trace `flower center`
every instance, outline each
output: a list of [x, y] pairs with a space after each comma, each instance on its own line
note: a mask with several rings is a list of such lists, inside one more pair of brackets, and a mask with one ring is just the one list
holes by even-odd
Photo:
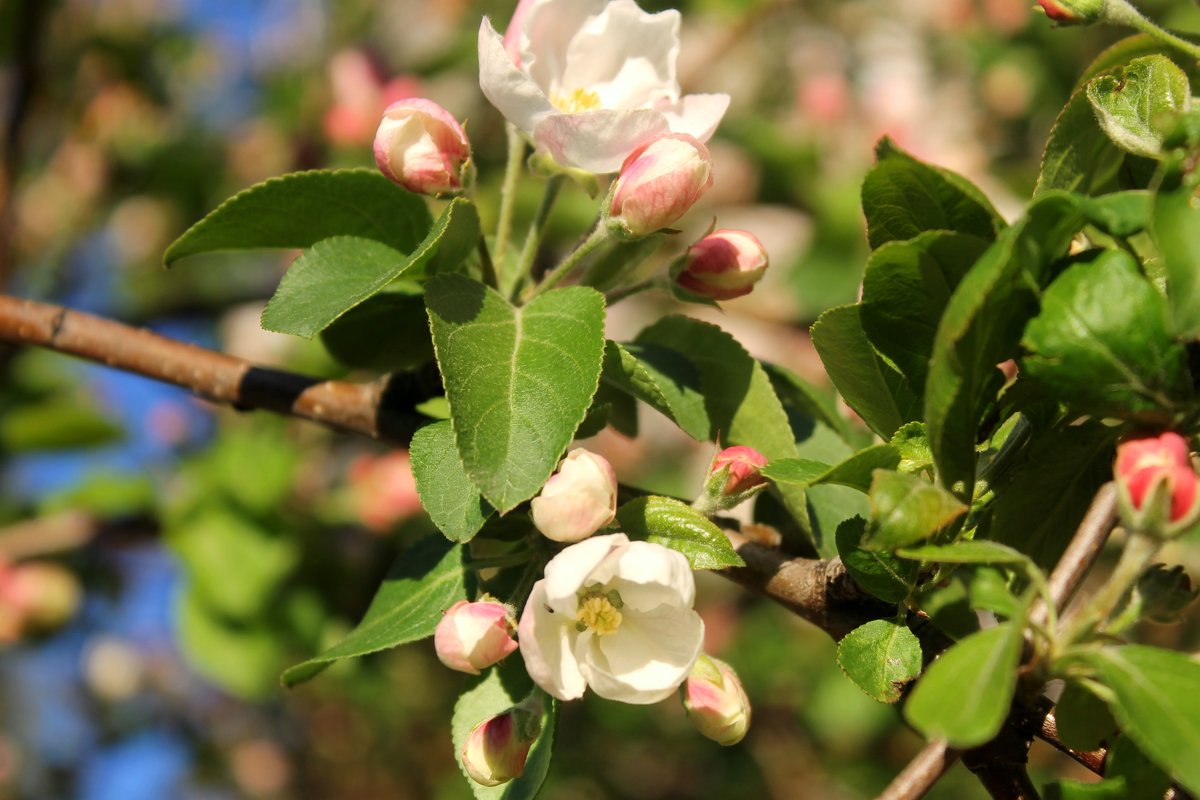
[[610, 635], [618, 629], [622, 621], [622, 614], [618, 609], [623, 605], [619, 595], [613, 591], [606, 594], [592, 593], [581, 597], [577, 617], [576, 630], [581, 632], [590, 628], [598, 636]]
[[568, 94], [562, 93], [555, 93], [550, 100], [553, 106], [564, 113], [575, 113], [594, 109], [600, 106], [600, 99], [596, 93], [582, 88], [577, 88]]

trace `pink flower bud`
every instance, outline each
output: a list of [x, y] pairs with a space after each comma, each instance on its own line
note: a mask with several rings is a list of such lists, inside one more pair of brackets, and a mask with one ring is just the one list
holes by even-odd
[[1097, 21], [1102, 17], [1104, 8], [1104, 0], [1037, 0], [1038, 4], [1049, 18], [1062, 24], [1084, 24]]
[[735, 446], [724, 449], [715, 456], [710, 466], [709, 472], [710, 476], [724, 474], [722, 493], [727, 496], [740, 494], [767, 482], [760, 472], [761, 468], [767, 466], [768, 459], [755, 449], [744, 446]]
[[768, 266], [768, 256], [761, 242], [752, 234], [739, 230], [717, 230], [692, 245], [685, 258], [683, 268], [675, 278], [678, 284], [688, 291], [716, 300], [726, 300], [748, 294], [765, 273]]
[[529, 749], [538, 736], [540, 724], [537, 716], [518, 707], [490, 718], [476, 725], [469, 734], [462, 750], [463, 767], [471, 779], [484, 786], [498, 786], [520, 776], [524, 769]]
[[377, 165], [385, 176], [413, 192], [430, 195], [454, 192], [462, 189], [470, 158], [470, 145], [463, 128], [449, 112], [432, 101], [421, 98], [407, 98], [391, 104], [385, 111], [374, 141], [374, 154]]
[[408, 452], [404, 450], [396, 450], [383, 455], [362, 455], [352, 462], [349, 469], [350, 500], [359, 519], [365, 527], [376, 533], [389, 533], [398, 523], [420, 512], [422, 508]]
[[462, 599], [447, 610], [435, 630], [434, 639], [436, 653], [441, 662], [452, 669], [477, 675], [484, 669], [502, 660], [518, 648], [518, 643], [511, 637], [515, 630], [509, 609], [502, 603], [491, 601], [468, 602]]
[[555, 474], [547, 481], [538, 497], [531, 501], [532, 518], [535, 526], [548, 538], [561, 542], [577, 542], [590, 536], [615, 518], [617, 497], [617, 480], [614, 470], [606, 459], [583, 448], [577, 448], [568, 453]]
[[702, 735], [724, 746], [732, 745], [741, 741], [748, 731], [751, 715], [750, 703], [739, 679], [733, 669], [727, 663], [701, 654], [681, 690], [681, 697], [689, 718]]
[[1191, 465], [1187, 441], [1177, 433], [1167, 432], [1159, 436], [1127, 440], [1118, 446], [1114, 471], [1128, 514], [1140, 526], [1153, 525], [1156, 520], [1178, 527], [1185, 527], [1200, 514], [1200, 505], [1197, 501], [1199, 479]]
[[707, 147], [692, 136], [676, 133], [664, 135], [633, 151], [625, 160], [614, 188], [610, 210], [610, 214], [619, 229], [628, 235], [640, 237], [669, 226], [682, 217], [712, 184], [712, 163]]
[[72, 573], [58, 564], [47, 562], [34, 562], [18, 565], [5, 571], [0, 587], [0, 603], [19, 616], [21, 633], [45, 633], [61, 627], [76, 614], [82, 599], [82, 592], [78, 581]]

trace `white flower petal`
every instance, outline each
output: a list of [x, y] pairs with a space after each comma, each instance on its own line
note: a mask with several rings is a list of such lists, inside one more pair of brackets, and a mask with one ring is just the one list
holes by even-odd
[[612, 559], [604, 565], [614, 562], [614, 576], [618, 582], [622, 601], [636, 611], [651, 612], [661, 605], [689, 609], [693, 606], [695, 593], [694, 575], [685, 556], [674, 550], [646, 542], [634, 541], [621, 552], [618, 559]]
[[566, 66], [561, 76], [561, 90], [568, 93], [580, 89], [597, 93], [602, 108], [629, 109], [644, 107], [661, 100], [675, 101], [679, 91], [675, 67], [679, 49], [680, 13], [674, 9], [651, 15], [643, 11], [631, 0], [613, 0], [602, 14], [587, 20], [571, 41], [566, 54]]
[[660, 701], [675, 691], [687, 677], [702, 649], [704, 625], [699, 615], [690, 609], [663, 607], [657, 613], [631, 613], [626, 615], [620, 627], [613, 635], [593, 638], [586, 660], [580, 658], [578, 665], [588, 684], [599, 696], [628, 703], [647, 704]]
[[589, 19], [603, 14], [608, 0], [540, 0], [524, 13], [524, 34], [521, 40], [522, 65], [537, 84], [547, 91], [553, 91], [561, 87], [563, 74], [567, 64], [567, 55], [572, 39]]
[[478, 39], [481, 89], [490, 102], [509, 120], [526, 133], [532, 133], [538, 121], [555, 111], [548, 98], [533, 80], [513, 63], [500, 36], [494, 29], [489, 19], [485, 17], [481, 24]]
[[571, 617], [572, 624], [578, 607], [576, 595], [584, 586], [592, 572], [614, 549], [628, 544], [629, 540], [623, 533], [592, 537], [568, 547], [549, 561], [544, 572], [545, 600], [558, 614]]
[[559, 164], [595, 173], [609, 173], [618, 171], [629, 153], [653, 139], [668, 132], [668, 122], [661, 113], [651, 110], [622, 111], [607, 109], [601, 109], [571, 114], [548, 115], [536, 125], [533, 132], [534, 143], [540, 148], [550, 153]]
[[568, 619], [550, 610], [546, 602], [545, 580], [535, 583], [520, 620], [518, 632], [521, 653], [528, 673], [537, 685], [559, 700], [571, 700], [582, 696], [586, 689], [586, 682], [574, 655], [573, 639], [576, 635], [573, 618]]
[[705, 143], [712, 136], [728, 108], [730, 101], [730, 96], [726, 94], [694, 94], [684, 96], [674, 105], [658, 105], [654, 106], [667, 118], [671, 132], [688, 134]]

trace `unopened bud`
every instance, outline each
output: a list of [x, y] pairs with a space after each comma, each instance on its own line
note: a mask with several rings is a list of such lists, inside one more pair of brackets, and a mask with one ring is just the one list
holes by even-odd
[[455, 193], [462, 189], [470, 177], [470, 145], [463, 128], [448, 111], [432, 101], [421, 98], [407, 98], [391, 104], [385, 111], [374, 141], [374, 154], [377, 165], [384, 175], [412, 192], [428, 195]]
[[462, 750], [462, 764], [469, 777], [477, 783], [489, 787], [501, 785], [521, 775], [524, 769], [529, 750], [540, 731], [540, 715], [518, 707], [479, 723], [469, 734]]
[[732, 668], [726, 663], [703, 654], [697, 660], [689, 676], [681, 689], [681, 697], [689, 718], [702, 735], [724, 746], [732, 745], [741, 741], [748, 731], [751, 715], [750, 704], [740, 680]]
[[1191, 528], [1200, 517], [1200, 480], [1191, 464], [1186, 440], [1175, 432], [1166, 432], [1157, 437], [1146, 437], [1127, 440], [1118, 446], [1114, 472], [1120, 492], [1120, 507], [1126, 523], [1137, 530], [1161, 536], [1175, 536]]
[[727, 300], [748, 294], [763, 276], [768, 266], [768, 256], [761, 242], [752, 234], [739, 230], [717, 230], [692, 245], [681, 263], [682, 268], [674, 277], [679, 286], [693, 293], [715, 300]]
[[1037, 0], [1038, 4], [1048, 17], [1056, 22], [1066, 25], [1079, 24], [1086, 24], [1099, 21], [1103, 18], [1104, 6], [1104, 0]]
[[515, 628], [509, 608], [504, 604], [489, 600], [474, 602], [460, 600], [447, 610], [435, 629], [434, 640], [436, 654], [443, 664], [452, 669], [476, 675], [483, 669], [497, 663], [519, 648], [513, 637]]
[[609, 223], [619, 235], [642, 237], [669, 226], [682, 217], [712, 184], [712, 162], [708, 151], [703, 143], [688, 134], [665, 134], [635, 150], [626, 158], [613, 189]]
[[0, 603], [13, 610], [20, 618], [21, 633], [48, 633], [62, 626], [74, 616], [82, 600], [82, 592], [78, 581], [72, 573], [58, 564], [47, 562], [34, 562], [17, 565], [7, 572], [0, 588]]
[[1135, 589], [1134, 600], [1139, 606], [1140, 615], [1152, 621], [1166, 624], [1178, 621], [1181, 612], [1195, 600], [1200, 591], [1192, 586], [1189, 576], [1182, 566], [1167, 567], [1163, 564], [1153, 564], [1140, 578]]
[[714, 456], [705, 480], [703, 492], [692, 506], [702, 513], [710, 514], [731, 509], [759, 493], [766, 485], [766, 478], [761, 475], [761, 469], [769, 463], [765, 456], [753, 448], [742, 446], [735, 446], [724, 449]]
[[617, 479], [611, 464], [601, 456], [582, 448], [577, 448], [568, 453], [556, 472], [545, 484], [540, 494], [531, 501], [532, 520], [539, 531], [552, 540], [562, 542], [576, 542], [588, 537], [613, 520], [616, 512], [617, 492]]

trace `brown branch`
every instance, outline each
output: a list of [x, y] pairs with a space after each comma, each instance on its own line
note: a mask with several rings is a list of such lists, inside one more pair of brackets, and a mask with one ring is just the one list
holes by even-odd
[[[1057, 613], [1062, 613], [1101, 552], [1117, 522], [1116, 505], [1117, 490], [1114, 483], [1109, 482], [1099, 489], [1068, 546], [1049, 577], [1048, 582], [1049, 593], [1054, 602]], [[1045, 624], [1047, 616], [1046, 604], [1039, 600], [1031, 613], [1031, 619], [1038, 624]]]
[[211, 401], [242, 409], [260, 409], [298, 417], [405, 446], [423, 419], [413, 408], [416, 404], [439, 392], [432, 376], [394, 376], [366, 383], [325, 381], [280, 370], [255, 366], [235, 357], [167, 338], [149, 331], [58, 306], [0, 295], [0, 342], [40, 346], [186, 388]]
[[949, 747], [944, 740], [936, 740], [928, 743], [925, 747], [892, 781], [878, 797], [877, 800], [917, 800], [925, 795], [942, 776], [958, 761], [959, 753]]

